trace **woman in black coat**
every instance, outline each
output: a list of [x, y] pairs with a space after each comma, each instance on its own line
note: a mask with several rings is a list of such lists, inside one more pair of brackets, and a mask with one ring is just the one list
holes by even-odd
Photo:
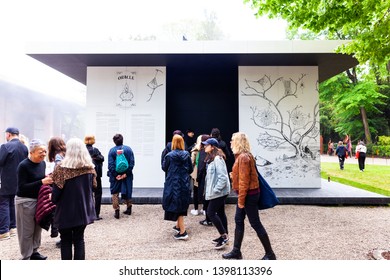
[[104, 157], [101, 153], [97, 148], [92, 146], [95, 144], [95, 136], [91, 135], [87, 135], [86, 137], [85, 135], [84, 141], [94, 164], [95, 166], [97, 185], [96, 189], [94, 189], [95, 207], [96, 214], [97, 220], [101, 220], [100, 213], [101, 209], [102, 191], [102, 183], [101, 179], [102, 175], [102, 166], [104, 161]]
[[190, 175], [193, 170], [190, 153], [184, 150], [184, 140], [182, 136], [178, 135], [174, 135], [172, 141], [172, 150], [165, 156], [162, 164], [162, 168], [166, 173], [166, 177], [163, 194], [163, 208], [165, 212], [164, 220], [178, 221], [174, 229], [176, 233], [173, 238], [184, 240], [188, 238], [188, 235], [185, 229], [184, 222], [184, 216], [187, 216], [187, 211], [189, 206], [191, 194], [190, 179]]
[[[61, 260], [71, 260], [73, 256], [74, 260], [85, 260], [85, 254], [84, 232], [87, 225], [94, 222], [96, 218], [93, 196], [93, 188], [96, 187], [96, 174], [92, 160], [86, 147], [81, 139], [73, 138], [68, 141], [66, 145], [66, 153], [65, 157], [59, 166], [54, 170], [52, 177], [54, 182], [53, 187], [52, 201], [57, 205], [55, 213], [54, 222], [59, 229], [61, 240]], [[72, 256], [72, 245], [74, 245], [74, 255]]]

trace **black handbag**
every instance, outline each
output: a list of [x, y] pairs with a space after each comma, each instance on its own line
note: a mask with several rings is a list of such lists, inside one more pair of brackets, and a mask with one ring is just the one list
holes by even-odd
[[256, 170], [258, 177], [259, 182], [260, 194], [258, 204], [258, 209], [261, 210], [265, 209], [272, 208], [281, 202], [279, 200], [276, 196], [274, 192], [267, 182], [262, 176], [257, 169], [256, 164], [255, 165]]

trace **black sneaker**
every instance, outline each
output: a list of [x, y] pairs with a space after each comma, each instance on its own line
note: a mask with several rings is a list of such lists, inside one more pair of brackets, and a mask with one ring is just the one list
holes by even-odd
[[183, 232], [185, 233], [180, 234], [180, 232], [178, 232], [178, 233], [174, 235], [174, 238], [177, 240], [184, 240], [188, 239], [188, 235], [186, 231]]
[[180, 232], [180, 228], [179, 228], [175, 226], [174, 225], [173, 230], [176, 232], [174, 233], [179, 233]]
[[217, 250], [221, 249], [226, 246], [229, 240], [229, 238], [225, 238], [221, 237], [217, 244], [215, 245], [215, 249]]
[[221, 236], [217, 238], [213, 240], [212, 239], [212, 244], [218, 244], [218, 242], [223, 238]]
[[210, 222], [206, 220], [203, 220], [199, 222], [201, 225], [208, 226], [212, 226], [213, 225], [212, 222]]

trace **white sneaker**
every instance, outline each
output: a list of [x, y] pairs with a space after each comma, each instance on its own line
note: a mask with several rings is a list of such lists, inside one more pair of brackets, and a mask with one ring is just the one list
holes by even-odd
[[192, 209], [191, 212], [191, 214], [195, 216], [199, 215], [199, 211], [195, 209]]
[[11, 228], [9, 232], [10, 236], [11, 237], [16, 236], [17, 232], [17, 229], [15, 228]]
[[10, 233], [9, 232], [5, 232], [7, 233], [0, 234], [0, 241], [6, 240], [10, 239]]
[[206, 215], [206, 212], [204, 210], [200, 210], [200, 214], [202, 215]]

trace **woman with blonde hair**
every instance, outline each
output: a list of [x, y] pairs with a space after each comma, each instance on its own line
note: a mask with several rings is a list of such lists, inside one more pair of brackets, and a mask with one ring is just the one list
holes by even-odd
[[[61, 240], [61, 260], [71, 260], [72, 256], [76, 260], [85, 260], [85, 254], [84, 232], [87, 225], [94, 222], [96, 218], [93, 197], [93, 188], [96, 187], [96, 174], [92, 160], [86, 147], [82, 140], [77, 138], [72, 138], [66, 144], [66, 154], [60, 165], [54, 171], [52, 176], [54, 181], [53, 188], [52, 201], [57, 205], [54, 218], [55, 224], [59, 229]], [[72, 254], [72, 244], [74, 247], [74, 254]]]
[[232, 188], [238, 195], [235, 217], [235, 228], [234, 243], [232, 251], [222, 255], [223, 258], [228, 259], [242, 259], [241, 246], [244, 235], [245, 224], [244, 223], [245, 218], [247, 215], [251, 226], [256, 232], [258, 237], [264, 248], [265, 254], [261, 260], [276, 260], [268, 235], [259, 218], [258, 203], [260, 192], [258, 176], [256, 170], [256, 165], [255, 160], [251, 152], [249, 140], [246, 134], [239, 132], [232, 134], [231, 143], [231, 148], [235, 156], [235, 160], [230, 177], [232, 181]]
[[174, 135], [172, 141], [172, 149], [164, 158], [162, 164], [162, 168], [166, 173], [163, 194], [163, 208], [165, 211], [164, 220], [176, 221], [176, 226], [172, 227], [176, 233], [173, 237], [177, 240], [184, 240], [189, 238], [185, 228], [184, 221], [184, 216], [187, 216], [187, 211], [189, 206], [191, 194], [190, 183], [190, 174], [192, 173], [193, 169], [189, 152], [185, 150], [184, 140], [182, 136], [178, 135]]

